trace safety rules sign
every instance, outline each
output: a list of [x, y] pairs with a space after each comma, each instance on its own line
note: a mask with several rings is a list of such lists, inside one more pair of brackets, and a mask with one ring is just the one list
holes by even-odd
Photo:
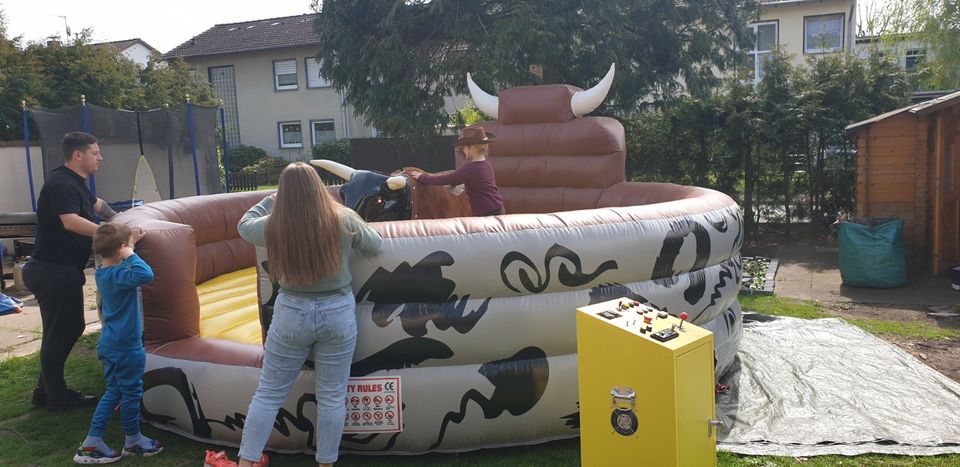
[[400, 376], [392, 377], [353, 377], [348, 380], [346, 403], [346, 416], [344, 433], [385, 433], [402, 431]]

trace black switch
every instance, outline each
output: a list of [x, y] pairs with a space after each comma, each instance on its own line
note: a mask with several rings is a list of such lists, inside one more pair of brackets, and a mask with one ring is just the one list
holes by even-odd
[[680, 335], [673, 329], [668, 328], [664, 329], [652, 334], [651, 337], [656, 340], [661, 342], [665, 342], [674, 339]]

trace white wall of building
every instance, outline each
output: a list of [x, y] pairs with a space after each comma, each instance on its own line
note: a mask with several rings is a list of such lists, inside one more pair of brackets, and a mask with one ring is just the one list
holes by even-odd
[[[307, 88], [305, 65], [305, 59], [316, 56], [316, 48], [305, 47], [238, 54], [194, 58], [189, 61], [203, 77], [209, 77], [208, 68], [233, 65], [234, 70], [241, 144], [262, 147], [268, 154], [292, 160], [306, 159], [310, 157], [312, 144], [309, 128], [312, 120], [332, 120], [337, 139], [348, 137], [373, 137], [373, 129], [364, 125], [362, 119], [355, 116], [351, 108], [343, 103], [340, 94], [332, 87]], [[296, 90], [276, 90], [274, 80], [274, 61], [296, 59], [298, 86]], [[302, 148], [280, 148], [279, 122], [301, 122], [304, 143]]]
[[843, 34], [843, 50], [849, 51], [853, 50], [856, 24], [856, 0], [823, 0], [822, 1], [792, 2], [771, 2], [762, 4], [760, 16], [758, 22], [776, 22], [778, 26], [778, 43], [786, 53], [792, 55], [794, 64], [798, 66], [804, 66], [807, 58], [814, 54], [808, 54], [804, 53], [805, 18], [839, 14], [843, 16], [844, 29]]
[[140, 43], [136, 43], [120, 52], [121, 54], [136, 63], [142, 67], [146, 67], [150, 57], [151, 50]]

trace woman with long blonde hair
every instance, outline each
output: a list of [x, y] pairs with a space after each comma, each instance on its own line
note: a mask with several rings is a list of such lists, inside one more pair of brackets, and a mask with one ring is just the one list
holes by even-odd
[[367, 256], [380, 253], [383, 239], [351, 210], [337, 203], [327, 191], [314, 168], [302, 162], [288, 164], [281, 174], [277, 193], [267, 197], [245, 213], [238, 225], [240, 236], [254, 245], [267, 247], [269, 277], [281, 286], [264, 347], [264, 357], [258, 385], [245, 420], [240, 453], [240, 466], [266, 465], [267, 461], [262, 452], [273, 429], [277, 412], [287, 396], [306, 359], [312, 353], [314, 357], [317, 413], [316, 434], [316, 460], [320, 466], [330, 465], [337, 460], [340, 440], [344, 426], [346, 387], [357, 334], [354, 294], [350, 285], [349, 259], [352, 248]]

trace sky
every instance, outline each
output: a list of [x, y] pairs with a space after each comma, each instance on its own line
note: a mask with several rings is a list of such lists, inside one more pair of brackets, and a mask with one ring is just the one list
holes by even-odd
[[63, 15], [71, 31], [75, 34], [86, 28], [93, 28], [93, 42], [104, 42], [140, 38], [161, 52], [165, 53], [216, 24], [228, 23], [295, 15], [310, 12], [310, 0], [273, 0], [263, 1], [225, 0], [174, 0], [152, 1], [124, 0], [0, 0], [0, 8], [6, 21], [8, 37], [23, 36], [24, 42], [39, 42], [56, 35], [66, 37]]

